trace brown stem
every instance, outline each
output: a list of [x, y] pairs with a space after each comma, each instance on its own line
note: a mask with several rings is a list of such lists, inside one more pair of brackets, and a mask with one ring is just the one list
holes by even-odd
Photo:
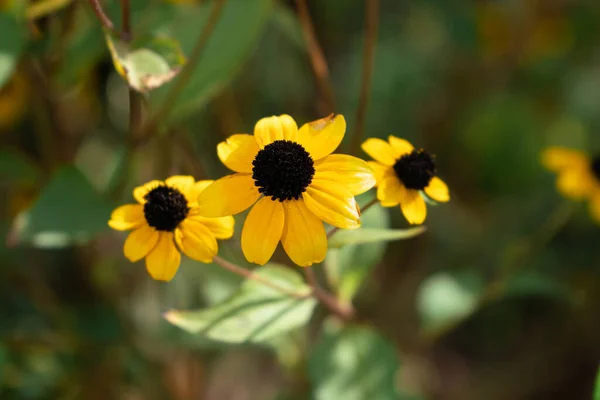
[[106, 14], [102, 8], [100, 4], [100, 0], [88, 0], [95, 14], [104, 28], [114, 33], [114, 24]]
[[320, 302], [328, 308], [332, 312], [345, 320], [351, 320], [354, 316], [354, 311], [351, 304], [343, 304], [339, 302], [337, 298], [325, 290], [321, 288], [318, 284], [312, 267], [304, 267], [303, 270], [307, 281], [313, 290], [313, 294], [318, 298]]
[[131, 41], [132, 37], [131, 25], [130, 18], [130, 0], [121, 0], [122, 24], [122, 34], [121, 36], [123, 40], [127, 42]]
[[379, 0], [365, 0], [366, 9], [365, 24], [366, 24], [364, 50], [362, 64], [362, 73], [360, 93], [356, 117], [356, 129], [352, 138], [350, 149], [350, 154], [357, 154], [364, 132], [371, 85], [375, 50], [378, 29], [379, 9]]
[[213, 262], [233, 273], [234, 273], [247, 279], [253, 280], [278, 291], [286, 295], [300, 299], [303, 299], [311, 296], [312, 293], [305, 294], [294, 292], [288, 289], [268, 280], [263, 278], [252, 271], [246, 269], [228, 261], [218, 256], [213, 257]]
[[310, 15], [306, 0], [296, 0], [298, 15], [311, 63], [312, 68], [317, 82], [318, 87], [327, 108], [323, 114], [331, 113], [335, 111], [335, 104], [333, 90], [329, 78], [329, 73], [328, 66], [321, 47], [318, 42]]
[[[377, 198], [374, 198], [368, 203], [364, 206], [362, 207], [361, 212], [363, 213], [372, 206], [378, 202]], [[332, 228], [327, 234], [327, 238], [329, 238], [333, 235], [338, 231], [341, 229], [337, 227]]]
[[165, 100], [143, 129], [143, 131], [139, 140], [144, 142], [155, 130], [157, 125], [160, 121], [164, 120], [175, 104], [182, 91], [184, 90], [200, 60], [204, 49], [219, 19], [222, 9], [227, 0], [215, 0], [213, 7], [206, 23], [198, 39], [186, 64], [168, 92]]

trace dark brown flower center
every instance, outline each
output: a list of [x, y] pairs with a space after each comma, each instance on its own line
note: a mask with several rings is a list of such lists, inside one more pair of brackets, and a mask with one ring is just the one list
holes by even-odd
[[311, 182], [315, 172], [314, 163], [312, 158], [308, 152], [298, 143], [286, 140], [276, 140], [266, 146], [258, 152], [253, 162], [253, 173], [252, 177], [259, 192], [266, 196], [271, 196], [272, 200], [277, 200], [281, 201], [294, 199], [298, 200]]
[[411, 153], [404, 155], [397, 160], [393, 167], [397, 176], [407, 189], [422, 190], [428, 186], [431, 180], [436, 175], [436, 167], [432, 157], [429, 154], [422, 150], [413, 150]]
[[165, 185], [160, 185], [147, 193], [144, 197], [146, 201], [144, 205], [144, 214], [148, 225], [160, 231], [174, 231], [177, 227], [186, 217], [189, 211], [188, 203], [184, 195], [178, 189]]
[[591, 163], [591, 169], [595, 177], [599, 180], [600, 180], [600, 156], [598, 156], [594, 158]]

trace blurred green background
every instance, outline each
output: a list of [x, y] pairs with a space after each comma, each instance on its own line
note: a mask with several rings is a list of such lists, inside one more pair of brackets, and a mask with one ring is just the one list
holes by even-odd
[[[364, 279], [354, 300], [361, 325], [342, 332], [321, 308], [307, 328], [264, 346], [223, 344], [173, 328], [161, 316], [169, 308], [200, 308], [227, 298], [240, 280], [217, 267], [184, 260], [176, 278], [169, 284], [152, 281], [142, 263], [129, 264], [122, 254], [123, 234], [111, 232], [106, 224], [112, 207], [132, 201], [131, 187], [180, 173], [215, 179], [227, 172], [216, 156], [216, 144], [231, 134], [252, 131], [255, 121], [265, 116], [289, 113], [301, 124], [334, 112], [344, 114], [349, 125], [343, 146], [347, 152], [356, 127], [365, 26], [365, 0], [313, 0], [307, 5], [328, 66], [334, 109], [319, 91], [294, 1], [228, 0], [190, 81], [158, 133], [133, 151], [128, 131], [127, 83], [115, 73], [100, 24], [86, 1], [1, 1], [0, 6], [0, 129], [1, 225], [5, 239], [0, 250], [0, 399], [271, 399], [290, 400], [307, 399], [591, 399], [600, 355], [600, 227], [591, 220], [585, 207], [570, 203], [555, 192], [554, 176], [541, 167], [538, 154], [547, 145], [562, 145], [600, 155], [600, 2], [589, 0], [381, 0], [373, 73], [364, 137], [400, 136], [436, 155], [439, 176], [451, 186], [451, 203], [429, 208], [426, 233], [414, 239], [344, 255], [346, 266]], [[188, 56], [212, 7], [212, 1], [132, 0], [134, 44], [155, 35], [167, 37]], [[372, 208], [364, 220], [400, 228], [408, 226], [398, 209]], [[219, 246], [222, 257], [245, 265], [235, 238]], [[102, 3], [117, 27], [120, 22], [119, 2], [111, 0]], [[145, 116], [165, 97], [165, 86], [150, 93]]]

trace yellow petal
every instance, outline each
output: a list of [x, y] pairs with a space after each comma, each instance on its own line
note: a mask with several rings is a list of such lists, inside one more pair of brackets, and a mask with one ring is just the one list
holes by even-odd
[[425, 193], [432, 199], [438, 202], [449, 202], [450, 198], [448, 186], [441, 179], [437, 177], [433, 177], [430, 182], [428, 186], [424, 189]]
[[143, 206], [139, 204], [128, 204], [119, 207], [112, 212], [108, 225], [113, 229], [122, 231], [134, 229], [143, 226], [146, 222], [144, 215]]
[[209, 229], [197, 220], [189, 219], [185, 219], [180, 225], [175, 232], [175, 238], [178, 246], [182, 252], [192, 259], [203, 262], [208, 263], [212, 262], [213, 257], [217, 255], [218, 247], [216, 239]]
[[422, 224], [425, 220], [427, 211], [425, 202], [418, 191], [414, 190], [406, 190], [403, 198], [401, 202], [401, 209], [405, 217], [410, 224]]
[[379, 184], [383, 178], [389, 175], [395, 175], [394, 169], [389, 166], [387, 166], [376, 161], [367, 161], [368, 165], [370, 166], [374, 173], [375, 179], [376, 177], [377, 184]]
[[343, 115], [336, 115], [332, 114], [327, 117], [304, 124], [300, 129], [298, 133], [298, 141], [310, 154], [315, 161], [327, 156], [334, 152], [342, 141], [346, 130], [346, 122]]
[[396, 176], [386, 176], [380, 183], [377, 189], [377, 197], [378, 199], [384, 207], [392, 207], [398, 205], [401, 201], [405, 195], [406, 189]]
[[309, 210], [304, 203], [303, 199], [297, 201], [293, 200], [284, 202], [283, 204], [285, 215], [285, 226], [282, 234], [281, 241], [285, 251], [293, 262], [300, 266], [309, 266], [315, 263], [319, 263], [323, 261], [327, 252], [327, 238], [325, 229], [322, 221]]
[[151, 190], [165, 183], [162, 181], [157, 180], [153, 180], [141, 186], [134, 188], [133, 193], [134, 198], [140, 203], [144, 205], [145, 201], [144, 196]]
[[548, 169], [557, 172], [570, 167], [581, 168], [589, 163], [588, 157], [583, 152], [575, 150], [559, 147], [549, 147], [542, 152], [541, 157], [542, 164]]
[[259, 150], [257, 142], [254, 136], [247, 134], [234, 134], [225, 141], [218, 144], [217, 149], [218, 156], [225, 166], [234, 171], [237, 172], [251, 173], [253, 167], [252, 163]]
[[369, 138], [361, 146], [364, 151], [375, 160], [387, 166], [393, 166], [398, 158], [399, 158], [399, 154], [395, 151], [389, 143], [381, 139], [377, 138]]
[[212, 234], [218, 239], [228, 239], [232, 237], [234, 232], [234, 217], [230, 216], [215, 218], [208, 218], [200, 216], [193, 216], [188, 219], [200, 222], [209, 229]]
[[590, 213], [592, 217], [596, 222], [600, 223], [600, 192], [598, 192], [590, 199], [589, 206]]
[[193, 187], [195, 183], [195, 179], [191, 176], [174, 176], [165, 180], [165, 183], [169, 186], [179, 190], [184, 195], [190, 191]]
[[155, 246], [159, 237], [159, 232], [146, 225], [140, 228], [135, 230], [128, 235], [124, 245], [124, 253], [126, 258], [131, 262], [135, 262], [140, 260], [150, 253], [150, 252]]
[[590, 192], [593, 186], [593, 182], [587, 171], [574, 168], [570, 168], [562, 171], [559, 175], [556, 182], [557, 188], [564, 196], [574, 199], [580, 199], [586, 197]]
[[399, 157], [403, 155], [411, 153], [415, 149], [408, 141], [404, 139], [398, 138], [392, 135], [388, 136], [388, 141]]
[[199, 215], [212, 218], [238, 214], [251, 206], [259, 198], [260, 194], [249, 174], [243, 174], [238, 173], [226, 176], [214, 182], [200, 193], [197, 199], [198, 209]]
[[241, 245], [243, 253], [248, 261], [262, 265], [268, 262], [274, 252], [281, 237], [284, 224], [284, 213], [282, 204], [278, 201], [274, 201], [269, 197], [264, 197], [256, 203], [249, 213], [244, 224], [241, 237]]
[[303, 198], [308, 209], [323, 221], [331, 225], [344, 229], [354, 229], [360, 227], [360, 214], [358, 206], [352, 194], [342, 185], [329, 181], [313, 179], [312, 182], [303, 194]]
[[154, 280], [170, 281], [176, 273], [180, 263], [181, 256], [174, 243], [174, 236], [172, 232], [160, 232], [160, 236], [156, 245], [146, 258], [146, 267], [148, 272]]
[[197, 200], [199, 195], [209, 186], [215, 181], [211, 180], [203, 180], [194, 183], [184, 194], [188, 202], [189, 207], [192, 209], [188, 215], [193, 215], [197, 214]]
[[255, 124], [254, 134], [256, 141], [261, 149], [267, 145], [277, 140], [284, 140], [297, 141], [298, 131], [297, 124], [291, 116], [285, 114], [280, 116], [274, 116], [261, 119]]
[[340, 183], [346, 187], [354, 196], [365, 192], [374, 186], [376, 182], [373, 170], [365, 161], [348, 155], [334, 154], [326, 157], [315, 164], [315, 168], [316, 172], [313, 179], [327, 180]]

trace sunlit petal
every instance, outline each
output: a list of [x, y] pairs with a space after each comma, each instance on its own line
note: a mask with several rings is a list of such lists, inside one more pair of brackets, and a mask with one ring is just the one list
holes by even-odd
[[381, 139], [377, 138], [369, 138], [361, 146], [364, 151], [375, 160], [385, 165], [389, 166], [393, 166], [399, 157], [399, 153], [396, 152], [389, 143]]
[[560, 172], [556, 181], [557, 189], [566, 197], [574, 199], [581, 199], [587, 196], [591, 191], [593, 187], [593, 179], [587, 171], [571, 167]]
[[354, 196], [365, 192], [374, 186], [376, 182], [373, 170], [365, 161], [348, 155], [334, 154], [326, 157], [316, 163], [314, 179], [327, 180], [335, 182], [342, 183]]
[[570, 168], [581, 168], [589, 163], [589, 159], [583, 152], [576, 150], [553, 146], [546, 149], [542, 152], [541, 157], [542, 164], [548, 169], [556, 172]]
[[433, 177], [430, 182], [428, 186], [424, 189], [425, 193], [432, 199], [438, 202], [449, 202], [450, 198], [448, 186], [441, 179], [437, 177]]
[[227, 140], [218, 144], [217, 149], [218, 156], [225, 166], [236, 172], [251, 173], [253, 168], [252, 163], [259, 150], [257, 142], [254, 136], [247, 134], [235, 134], [227, 138]]
[[425, 220], [427, 212], [425, 202], [418, 191], [414, 190], [405, 190], [405, 194], [400, 204], [401, 205], [401, 209], [405, 217], [410, 224], [422, 224]]
[[260, 195], [250, 175], [237, 173], [226, 176], [216, 181], [202, 191], [198, 197], [197, 202], [199, 215], [206, 217], [220, 217], [237, 214], [247, 209], [258, 199]]
[[174, 236], [172, 232], [160, 232], [160, 236], [156, 245], [146, 258], [146, 267], [149, 274], [156, 280], [169, 281], [174, 277], [180, 264], [181, 256], [174, 243]]
[[190, 191], [193, 187], [195, 183], [195, 179], [191, 176], [173, 176], [165, 180], [165, 183], [169, 186], [174, 188], [180, 191], [184, 195]]
[[297, 201], [293, 200], [284, 202], [283, 204], [285, 215], [285, 224], [281, 240], [284, 249], [292, 261], [300, 266], [309, 266], [323, 261], [327, 252], [327, 238], [325, 229], [322, 221], [307, 208], [302, 199]]
[[148, 192], [157, 187], [164, 184], [164, 182], [159, 180], [152, 180], [143, 185], [134, 188], [133, 193], [134, 198], [140, 203], [144, 205], [145, 201], [144, 197]]
[[388, 166], [385, 165], [376, 161], [367, 161], [368, 165], [370, 166], [374, 173], [375, 178], [377, 182], [378, 185], [380, 183], [383, 178], [389, 175], [394, 175], [395, 177], [395, 173], [392, 167]]
[[208, 218], [200, 216], [193, 216], [188, 218], [191, 220], [198, 221], [208, 228], [213, 235], [218, 239], [228, 239], [232, 237], [234, 232], [234, 217], [230, 216], [215, 218]]
[[298, 133], [298, 141], [310, 154], [315, 161], [327, 156], [335, 151], [343, 139], [346, 129], [346, 121], [342, 115], [335, 115], [331, 114], [330, 116], [304, 124], [300, 129]]
[[296, 123], [292, 117], [284, 114], [284, 115], [263, 118], [256, 123], [254, 131], [254, 135], [258, 144], [261, 149], [267, 145], [277, 140], [284, 140], [297, 141], [298, 132], [298, 128]]
[[395, 151], [398, 157], [400, 157], [403, 155], [411, 153], [415, 148], [407, 140], [403, 139], [391, 135], [388, 137], [388, 141], [392, 147]]
[[281, 237], [284, 224], [284, 213], [282, 204], [278, 201], [274, 201], [269, 197], [264, 197], [256, 203], [249, 213], [244, 224], [241, 237], [241, 244], [244, 255], [248, 261], [262, 265], [269, 261], [274, 252]]
[[406, 190], [405, 188], [396, 176], [387, 176], [382, 180], [377, 188], [377, 197], [378, 199], [384, 207], [392, 207], [398, 205], [401, 201], [405, 195]]
[[329, 181], [315, 179], [303, 194], [303, 198], [308, 209], [316, 215], [317, 217], [331, 225], [345, 229], [354, 229], [360, 227], [360, 212], [353, 195], [343, 185]]
[[216, 239], [209, 229], [197, 220], [189, 219], [185, 219], [180, 225], [176, 231], [175, 235], [176, 243], [182, 252], [192, 259], [203, 262], [208, 263], [212, 262], [213, 257], [217, 255], [218, 247]]
[[122, 231], [134, 229], [143, 226], [146, 222], [144, 215], [143, 206], [139, 204], [128, 204], [119, 207], [112, 212], [108, 225], [113, 229]]
[[159, 232], [152, 228], [146, 225], [145, 225], [130, 233], [124, 243], [124, 253], [126, 258], [131, 262], [135, 262], [140, 260], [150, 253], [150, 252], [155, 246], [159, 238]]

